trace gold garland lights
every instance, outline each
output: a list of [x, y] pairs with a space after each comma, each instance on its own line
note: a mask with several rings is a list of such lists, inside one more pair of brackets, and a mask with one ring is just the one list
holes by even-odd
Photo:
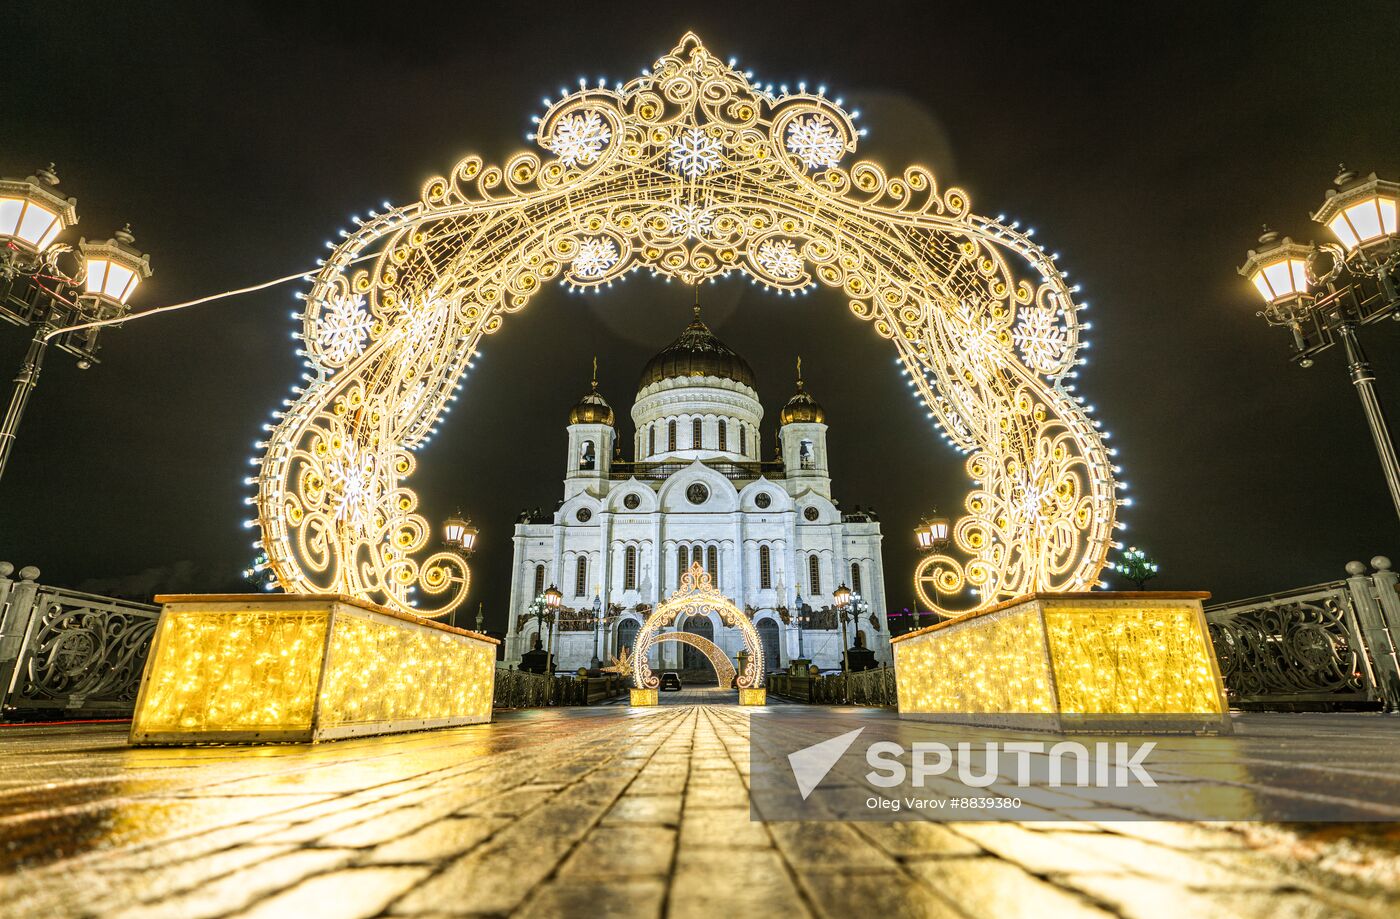
[[[703, 615], [714, 611], [725, 626], [738, 628], [743, 635], [749, 656], [743, 673], [737, 675], [736, 684], [739, 689], [762, 687], [766, 678], [761, 640], [753, 623], [741, 610], [715, 588], [711, 576], [698, 562], [694, 562], [689, 570], [683, 573], [677, 590], [658, 605], [639, 630], [634, 640], [632, 661], [634, 688], [651, 690], [658, 688], [661, 682], [649, 666], [648, 655], [653, 644], [663, 639], [687, 642], [709, 654], [708, 650], [673, 633], [657, 635], [661, 629], [689, 615]], [[720, 670], [721, 664], [712, 657], [712, 662], [725, 687], [735, 671], [713, 642], [708, 642], [728, 669], [727, 676]]]
[[[952, 539], [967, 561], [936, 555], [944, 593], [974, 587], [983, 605], [1033, 591], [1082, 589], [1095, 585], [1111, 544], [1117, 503], [1111, 452], [1067, 380], [1079, 362], [1080, 308], [1055, 259], [1015, 225], [975, 215], [962, 189], [939, 189], [930, 170], [913, 165], [892, 176], [870, 161], [850, 161], [858, 142], [857, 115], [819, 91], [762, 88], [688, 34], [673, 51], [627, 85], [585, 85], [550, 104], [531, 137], [546, 152], [520, 152], [498, 167], [471, 156], [424, 185], [420, 201], [363, 220], [330, 254], [306, 297], [302, 336], [311, 372], [272, 430], [256, 479], [261, 545], [286, 591], [346, 593], [406, 610], [416, 587], [443, 599], [424, 615], [444, 615], [463, 601], [470, 578], [462, 557], [445, 551], [418, 560], [430, 530], [404, 480], [414, 471], [413, 451], [434, 432], [482, 341], [552, 279], [574, 288], [601, 289], [642, 268], [691, 285], [737, 272], [770, 289], [794, 294], [820, 284], [842, 290], [853, 312], [894, 344], [911, 388], [966, 461], [975, 485]], [[369, 269], [355, 267], [377, 245], [380, 251]]]

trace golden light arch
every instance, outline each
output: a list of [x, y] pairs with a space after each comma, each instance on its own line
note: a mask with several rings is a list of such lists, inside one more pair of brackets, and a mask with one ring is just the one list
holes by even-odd
[[733, 664], [721, 649], [712, 641], [701, 635], [682, 631], [655, 635], [652, 640], [653, 645], [665, 642], [674, 642], [688, 645], [703, 653], [715, 671], [718, 688], [725, 689], [729, 688], [737, 673]]
[[461, 604], [470, 580], [464, 560], [452, 552], [424, 553], [431, 533], [405, 480], [414, 472], [414, 450], [434, 431], [480, 343], [549, 281], [597, 288], [643, 267], [690, 284], [736, 272], [783, 292], [823, 284], [844, 292], [852, 312], [893, 344], [913, 387], [952, 444], [967, 455], [973, 486], [951, 536], [958, 553], [936, 556], [946, 592], [974, 586], [983, 605], [1033, 591], [1085, 589], [1095, 584], [1111, 544], [1118, 500], [1110, 449], [1063, 381], [1079, 361], [1079, 308], [1053, 256], [1016, 229], [974, 214], [965, 191], [938, 187], [931, 171], [915, 165], [893, 175], [870, 161], [853, 160], [859, 135], [853, 115], [818, 91], [768, 92], [717, 58], [690, 34], [643, 75], [615, 88], [584, 86], [549, 105], [533, 137], [545, 153], [521, 152], [499, 167], [470, 156], [424, 185], [420, 201], [372, 215], [331, 252], [306, 298], [302, 336], [313, 373], [270, 435], [257, 479], [261, 544], [283, 588], [291, 592], [344, 593], [436, 617]]
[[[744, 671], [735, 678], [739, 689], [756, 689], [764, 686], [766, 674], [761, 640], [753, 623], [736, 605], [716, 589], [710, 574], [696, 561], [687, 572], [682, 573], [678, 588], [656, 607], [639, 630], [633, 644], [633, 686], [638, 689], [657, 689], [661, 681], [651, 669], [648, 659], [651, 646], [660, 639], [659, 630], [686, 616], [715, 613], [724, 625], [740, 629], [748, 654]], [[672, 633], [667, 633], [667, 640], [685, 641]]]

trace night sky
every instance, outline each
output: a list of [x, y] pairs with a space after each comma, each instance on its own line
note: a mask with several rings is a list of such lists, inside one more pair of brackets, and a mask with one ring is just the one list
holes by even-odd
[[[0, 70], [0, 174], [21, 177], [51, 160], [79, 206], [78, 234], [100, 239], [128, 220], [157, 272], [135, 297], [138, 310], [308, 269], [352, 213], [415, 198], [424, 179], [476, 151], [497, 162], [521, 146], [542, 98], [585, 75], [627, 81], [692, 29], [721, 57], [735, 56], [765, 82], [825, 82], [871, 129], [859, 153], [895, 168], [916, 160], [969, 191], [975, 210], [1028, 223], [1083, 288], [1094, 330], [1080, 386], [1113, 436], [1130, 490], [1126, 539], [1147, 548], [1163, 566], [1154, 588], [1208, 589], [1224, 600], [1339, 578], [1348, 560], [1400, 554], [1395, 516], [1339, 350], [1305, 371], [1288, 362], [1286, 334], [1255, 317], [1256, 295], [1234, 271], [1266, 222], [1303, 240], [1327, 233], [1307, 219], [1341, 163], [1400, 179], [1400, 18], [1393, 3], [1007, 4], [648, 4], [486, 5], [7, 2]], [[67, 355], [52, 352], [0, 489], [0, 559], [40, 566], [45, 583], [128, 594], [233, 589], [252, 554], [244, 480], [263, 424], [302, 371], [291, 337], [292, 286], [135, 323], [107, 334], [100, 366], [80, 372]], [[488, 340], [455, 412], [420, 457], [414, 485], [435, 522], [460, 505], [482, 528], [470, 609], [484, 601], [489, 628], [505, 623], [513, 520], [523, 506], [552, 508], [561, 495], [567, 409], [586, 389], [592, 356], [630, 446], [630, 408], [641, 366], [689, 321], [689, 290], [637, 276], [599, 297], [550, 288]], [[827, 408], [835, 492], [845, 509], [872, 505], [883, 518], [888, 586], [894, 606], [911, 605], [912, 525], [933, 506], [956, 514], [969, 485], [958, 458], [930, 427], [893, 364], [893, 350], [825, 288], [803, 298], [776, 298], [738, 278], [703, 289], [707, 322], [754, 366], [766, 411], [765, 455], [800, 353], [810, 390]], [[1392, 417], [1400, 415], [1400, 323], [1363, 331]], [[24, 330], [0, 324], [0, 371], [8, 381], [28, 339]]]

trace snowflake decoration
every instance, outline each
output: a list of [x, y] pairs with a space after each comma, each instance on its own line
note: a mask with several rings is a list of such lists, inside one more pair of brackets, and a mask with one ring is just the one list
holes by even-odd
[[1049, 531], [1053, 523], [1056, 500], [1053, 470], [1043, 459], [1037, 458], [1029, 466], [1021, 471], [1010, 485], [1010, 506], [1020, 519], [1030, 523], [1038, 534], [1043, 536]]
[[677, 134], [670, 142], [670, 167], [680, 173], [695, 178], [711, 171], [719, 166], [721, 161], [721, 144], [719, 140], [711, 137], [701, 128], [693, 127]]
[[353, 445], [347, 444], [340, 452], [329, 459], [326, 466], [332, 489], [331, 500], [335, 519], [353, 531], [364, 533], [373, 517], [375, 503], [374, 488], [376, 479], [364, 458], [360, 456]]
[[341, 364], [356, 356], [362, 349], [369, 332], [371, 321], [364, 307], [365, 300], [363, 295], [343, 295], [327, 303], [319, 316], [316, 343], [321, 355], [330, 363]]
[[1003, 354], [999, 330], [993, 322], [965, 303], [959, 309], [959, 316], [965, 326], [964, 350], [960, 356], [963, 366], [979, 377], [985, 376], [993, 367], [1001, 362]]
[[604, 148], [611, 141], [611, 133], [607, 125], [596, 111], [587, 111], [561, 119], [556, 126], [549, 146], [565, 166], [588, 165], [597, 160]]
[[1069, 345], [1068, 331], [1057, 323], [1054, 310], [1032, 309], [1024, 312], [1021, 321], [1013, 332], [1013, 339], [1027, 363], [1042, 373], [1051, 373], [1058, 368]]
[[572, 263], [574, 273], [583, 278], [597, 278], [603, 275], [617, 263], [620, 257], [615, 243], [612, 239], [604, 237], [586, 238], [580, 243], [578, 251]]
[[713, 222], [712, 214], [693, 205], [686, 205], [668, 213], [667, 218], [671, 233], [691, 237], [700, 237], [710, 232]]
[[787, 126], [787, 150], [800, 159], [807, 168], [832, 167], [838, 163], [844, 152], [844, 142], [829, 119], [819, 115], [813, 115], [807, 118], [797, 117]]
[[802, 261], [793, 242], [786, 239], [766, 240], [760, 246], [755, 258], [758, 265], [772, 276], [783, 279], [792, 279], [797, 277], [802, 269]]

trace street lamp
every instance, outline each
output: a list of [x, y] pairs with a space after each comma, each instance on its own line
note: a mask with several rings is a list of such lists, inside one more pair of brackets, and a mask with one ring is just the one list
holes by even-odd
[[549, 655], [549, 671], [551, 678], [555, 671], [555, 652], [557, 633], [556, 624], [559, 610], [563, 595], [555, 585], [551, 584], [543, 593], [548, 614], [548, 619], [550, 630]]
[[[14, 383], [14, 388], [0, 428], [0, 477], [12, 452], [19, 424], [38, 380], [47, 348], [56, 330], [71, 325], [122, 319], [127, 313], [130, 298], [140, 283], [151, 276], [149, 256], [137, 250], [128, 226], [103, 243], [78, 240], [79, 260], [69, 272], [59, 266], [59, 258], [72, 254], [73, 247], [57, 242], [58, 235], [78, 222], [75, 198], [65, 198], [56, 189], [60, 181], [50, 165], [24, 180], [0, 179], [0, 319], [22, 327], [37, 327]], [[57, 347], [77, 357], [79, 369], [88, 369], [96, 360], [100, 327], [72, 330], [56, 338]]]
[[916, 542], [920, 550], [927, 552], [932, 551], [941, 551], [948, 547], [950, 523], [947, 517], [936, 516], [922, 518], [920, 523], [915, 529]]
[[852, 597], [852, 592], [843, 581], [833, 593], [837, 615], [842, 627], [842, 646], [843, 672], [849, 675], [849, 664], [847, 632], [846, 624], [851, 614], [850, 604]]
[[600, 628], [603, 616], [600, 594], [595, 592], [595, 598], [592, 605], [594, 622], [595, 642], [591, 666], [594, 671], [601, 669], [601, 661], [599, 655]]
[[[916, 593], [923, 597], [921, 585], [931, 582], [934, 592], [934, 606], [941, 608], [941, 589], [939, 581], [942, 571], [933, 555], [946, 551], [951, 542], [949, 518], [939, 515], [935, 509], [933, 515], [922, 518], [914, 533], [919, 550], [926, 556], [916, 569], [915, 578]], [[919, 596], [915, 599], [916, 628], [922, 627], [922, 612]]]
[[479, 531], [468, 518], [463, 518], [460, 509], [443, 522], [443, 542], [445, 546], [467, 557], [472, 556]]
[[1265, 303], [1259, 314], [1270, 324], [1288, 327], [1293, 339], [1293, 358], [1304, 368], [1312, 366], [1316, 356], [1341, 339], [1351, 379], [1361, 401], [1396, 511], [1400, 516], [1400, 467], [1386, 419], [1375, 391], [1375, 374], [1357, 336], [1357, 328], [1388, 318], [1400, 321], [1400, 227], [1396, 224], [1400, 184], [1380, 179], [1373, 173], [1363, 179], [1343, 168], [1312, 218], [1329, 228], [1338, 241], [1301, 245], [1270, 231], [1261, 236], [1259, 248], [1250, 250], [1238, 272], [1249, 280]]

